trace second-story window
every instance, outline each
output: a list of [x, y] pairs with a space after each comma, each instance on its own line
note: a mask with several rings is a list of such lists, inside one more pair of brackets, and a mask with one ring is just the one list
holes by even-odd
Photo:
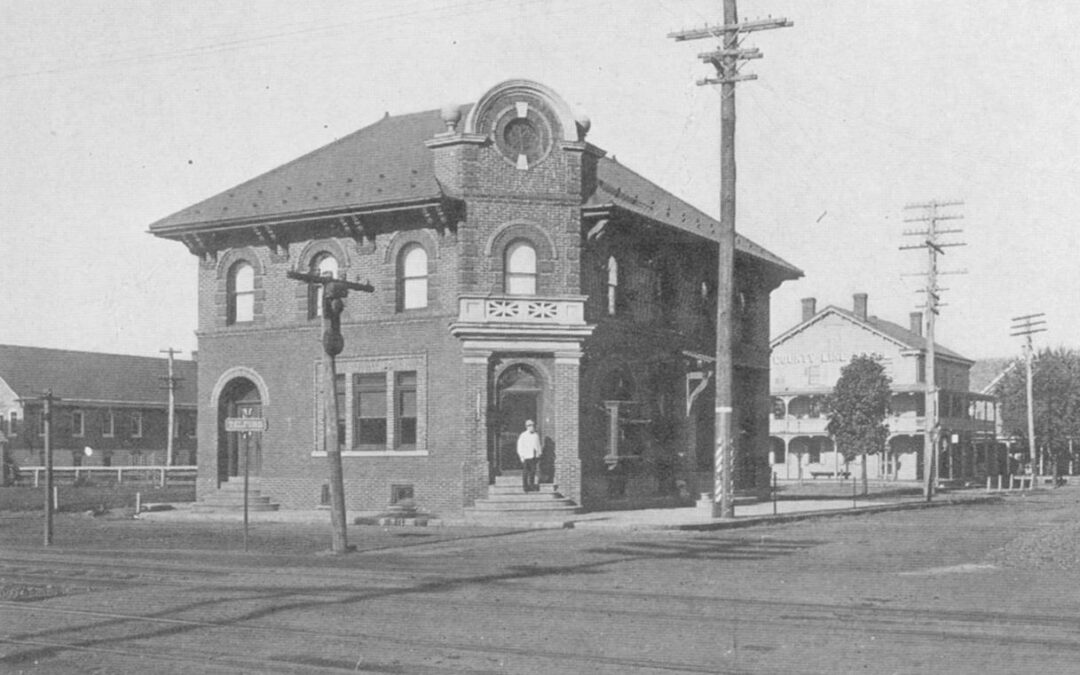
[[227, 281], [228, 311], [227, 324], [250, 322], [254, 320], [254, 269], [251, 264], [245, 261], [238, 261], [230, 269]]
[[607, 303], [607, 313], [610, 315], [615, 315], [617, 310], [618, 302], [619, 271], [618, 262], [614, 256], [608, 258], [607, 267], [607, 279], [606, 283]]
[[[309, 273], [318, 276], [334, 278], [338, 276], [339, 267], [336, 258], [327, 253], [322, 253], [313, 258], [309, 268]], [[309, 318], [318, 318], [322, 316], [324, 287], [322, 284], [309, 284], [309, 309], [308, 314]]]
[[530, 242], [523, 240], [518, 240], [511, 243], [506, 249], [504, 271], [504, 292], [509, 295], [536, 295], [537, 287], [537, 260], [536, 249]]
[[399, 258], [398, 274], [399, 284], [399, 309], [404, 310], [425, 308], [428, 304], [428, 256], [426, 251], [420, 244], [410, 244], [403, 249]]

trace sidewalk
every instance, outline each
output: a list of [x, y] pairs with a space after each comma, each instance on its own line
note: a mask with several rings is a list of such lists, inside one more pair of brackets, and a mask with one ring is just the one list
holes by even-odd
[[[857, 500], [847, 499], [802, 499], [776, 502], [765, 502], [735, 505], [732, 519], [713, 519], [709, 505], [702, 506], [590, 512], [571, 515], [555, 520], [513, 520], [482, 522], [460, 518], [431, 518], [427, 525], [432, 527], [455, 526], [521, 528], [582, 528], [640, 530], [706, 530], [736, 528], [763, 524], [789, 522], [803, 519], [859, 513], [871, 513], [891, 510], [945, 506], [961, 502], [983, 501], [1000, 497], [980, 491], [963, 494], [938, 495], [929, 504], [920, 497], [901, 498], [886, 500]], [[189, 502], [169, 505], [145, 505], [152, 509], [162, 506], [172, 506], [168, 510], [149, 510], [137, 515], [144, 520], [188, 522], [197, 521], [214, 521], [237, 522], [244, 520], [242, 511], [218, 512], [195, 512]], [[328, 509], [308, 509], [304, 510], [249, 511], [248, 522], [269, 523], [329, 523], [330, 515]], [[348, 512], [346, 522], [353, 524], [358, 517], [375, 517], [375, 512]], [[400, 523], [386, 526], [410, 526], [415, 523], [406, 520]]]

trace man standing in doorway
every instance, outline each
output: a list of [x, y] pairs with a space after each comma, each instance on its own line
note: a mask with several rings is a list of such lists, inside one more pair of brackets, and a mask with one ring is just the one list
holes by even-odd
[[525, 424], [526, 428], [519, 436], [517, 442], [517, 453], [523, 465], [522, 474], [524, 491], [526, 492], [538, 490], [537, 477], [537, 467], [542, 451], [542, 445], [540, 437], [535, 428], [534, 420], [527, 420]]

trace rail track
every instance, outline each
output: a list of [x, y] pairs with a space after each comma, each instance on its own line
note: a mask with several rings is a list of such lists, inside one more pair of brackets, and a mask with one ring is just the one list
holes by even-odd
[[[241, 556], [226, 564], [196, 564], [137, 558], [117, 559], [111, 554], [20, 552], [0, 556], [0, 583], [70, 587], [72, 592], [38, 602], [0, 601], [0, 668], [53, 660], [112, 664], [124, 672], [140, 672], [151, 661], [159, 672], [326, 672], [431, 673], [582, 672], [743, 673], [754, 657], [782, 650], [789, 636], [845, 638], [854, 642], [881, 636], [900, 648], [961, 651], [973, 649], [1080, 656], [1080, 631], [1074, 615], [972, 610], [913, 609], [866, 603], [783, 601], [713, 593], [676, 593], [625, 588], [597, 588], [587, 574], [635, 560], [634, 551], [608, 551], [588, 563], [559, 566], [482, 565], [483, 550], [465, 556], [465, 542], [408, 543], [360, 553], [346, 566], [316, 566], [314, 572], [293, 566], [240, 566]], [[555, 621], [607, 633], [602, 642], [626, 647], [618, 649], [591, 648], [587, 631], [580, 640], [569, 630], [560, 644], [522, 639], [514, 626], [552, 625]], [[712, 640], [698, 650], [671, 650], [646, 644], [655, 635]], [[415, 628], [416, 617], [450, 629]], [[742, 652], [743, 664], [729, 656]]]

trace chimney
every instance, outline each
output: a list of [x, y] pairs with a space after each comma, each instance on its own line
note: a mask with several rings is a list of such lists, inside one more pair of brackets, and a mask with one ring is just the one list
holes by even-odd
[[853, 295], [854, 301], [854, 306], [853, 310], [856, 316], [862, 321], [866, 321], [868, 317], [867, 312], [867, 303], [868, 295], [865, 293], [857, 293]]
[[811, 297], [801, 299], [802, 307], [802, 320], [803, 322], [807, 321], [816, 314], [816, 298]]
[[922, 335], [922, 321], [923, 317], [922, 312], [911, 312], [909, 318], [910, 319], [909, 328], [911, 332], [921, 337]]

